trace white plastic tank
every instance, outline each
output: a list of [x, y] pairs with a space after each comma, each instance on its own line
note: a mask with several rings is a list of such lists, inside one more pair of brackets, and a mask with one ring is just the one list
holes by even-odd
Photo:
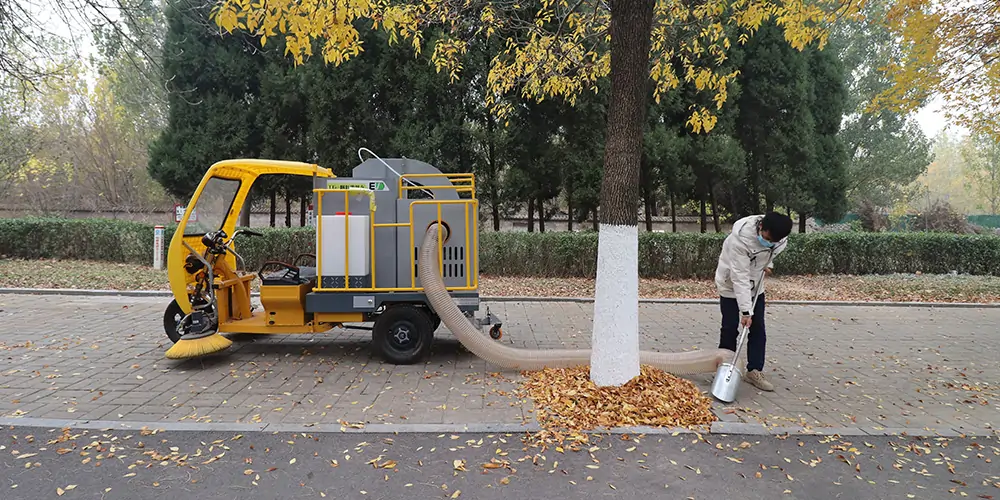
[[321, 272], [323, 276], [345, 276], [345, 253], [348, 253], [347, 276], [365, 276], [370, 274], [371, 256], [369, 215], [352, 215], [339, 212], [333, 215], [322, 215], [320, 221], [321, 227], [316, 236], [321, 237], [320, 252]]

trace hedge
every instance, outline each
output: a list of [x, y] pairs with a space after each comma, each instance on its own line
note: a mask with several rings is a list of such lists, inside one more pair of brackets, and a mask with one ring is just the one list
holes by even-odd
[[[981, 275], [1000, 275], [1000, 237], [992, 235], [963, 235], [940, 233], [877, 233], [844, 232], [830, 233], [792, 234], [788, 249], [776, 261], [776, 273], [789, 275], [925, 273], [940, 274], [951, 272]], [[153, 228], [149, 224], [117, 220], [91, 219], [24, 218], [20, 219], [0, 219], [0, 256], [29, 259], [93, 260], [150, 265], [152, 260]], [[565, 233], [486, 232], [480, 235], [480, 273], [488, 275], [562, 277], [591, 277], [595, 275], [598, 240], [596, 232]], [[713, 275], [724, 234], [676, 233], [642, 233], [639, 239], [639, 272], [642, 277], [709, 277]], [[256, 269], [265, 260], [290, 260], [300, 253], [313, 253], [315, 232], [310, 228], [253, 228], [264, 234], [262, 238], [241, 236], [235, 245], [250, 267]], [[166, 226], [166, 243], [171, 238], [175, 226]]]

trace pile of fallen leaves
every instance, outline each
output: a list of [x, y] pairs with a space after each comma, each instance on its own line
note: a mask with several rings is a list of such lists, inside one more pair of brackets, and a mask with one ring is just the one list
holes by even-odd
[[691, 382], [650, 366], [641, 366], [640, 375], [622, 386], [610, 387], [598, 387], [590, 380], [589, 366], [584, 365], [570, 368], [552, 368], [522, 373], [526, 378], [520, 390], [535, 403], [537, 419], [544, 430], [539, 436], [558, 442], [568, 439], [586, 442], [581, 432], [601, 428], [642, 426], [687, 428], [708, 425], [717, 420], [711, 409], [711, 400]]

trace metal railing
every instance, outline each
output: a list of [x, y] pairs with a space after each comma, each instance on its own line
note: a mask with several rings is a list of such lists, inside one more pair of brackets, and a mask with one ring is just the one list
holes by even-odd
[[[437, 212], [435, 221], [440, 225], [448, 225], [442, 216], [442, 206], [447, 205], [464, 205], [465, 248], [464, 257], [464, 273], [466, 280], [465, 286], [451, 286], [446, 288], [450, 291], [472, 291], [478, 289], [478, 258], [472, 263], [469, 254], [478, 256], [478, 201], [474, 196], [474, 174], [407, 174], [416, 177], [436, 177], [450, 175], [468, 177], [468, 184], [457, 186], [406, 186], [407, 188], [424, 190], [449, 189], [472, 190], [473, 198], [454, 200], [414, 200], [409, 204], [409, 222], [387, 223], [374, 223], [375, 211], [374, 192], [366, 189], [351, 188], [345, 189], [313, 189], [318, 196], [317, 207], [317, 286], [312, 289], [317, 292], [422, 292], [424, 288], [416, 286], [416, 271], [413, 264], [416, 260], [415, 250], [414, 205], [436, 205]], [[322, 281], [322, 250], [323, 240], [322, 235], [323, 195], [329, 193], [344, 193], [345, 220], [344, 231], [344, 259], [345, 263], [343, 287], [324, 287]], [[376, 228], [400, 228], [405, 227], [409, 229], [410, 279], [410, 287], [375, 287], [376, 267], [375, 232]], [[366, 194], [371, 200], [369, 215], [370, 287], [350, 287], [350, 194]], [[438, 247], [439, 269], [443, 269], [444, 245], [443, 231], [438, 232]], [[402, 177], [399, 184], [402, 190]]]

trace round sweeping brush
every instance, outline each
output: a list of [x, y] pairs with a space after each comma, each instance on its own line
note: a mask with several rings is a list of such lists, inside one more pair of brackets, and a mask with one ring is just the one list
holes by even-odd
[[222, 351], [226, 349], [232, 345], [232, 341], [216, 332], [211, 331], [191, 336], [184, 336], [169, 349], [164, 355], [170, 359], [184, 359], [197, 357]]

